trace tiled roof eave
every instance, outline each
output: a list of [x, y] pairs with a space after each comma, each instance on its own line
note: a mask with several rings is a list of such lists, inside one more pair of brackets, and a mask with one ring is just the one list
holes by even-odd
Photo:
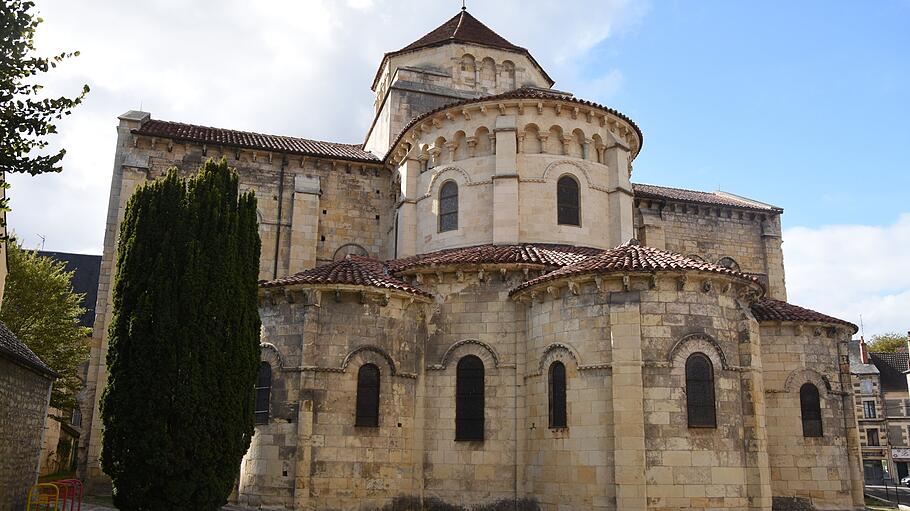
[[430, 304], [433, 300], [433, 295], [425, 291], [417, 289], [413, 290], [401, 289], [394, 287], [390, 287], [361, 284], [322, 283], [292, 282], [290, 283], [264, 283], [260, 283], [259, 296], [264, 297], [268, 296], [272, 290], [290, 291], [307, 289], [318, 291], [330, 291], [365, 292], [380, 295], [389, 295], [407, 299], [415, 299]]
[[805, 327], [829, 327], [833, 326], [838, 327], [856, 328], [853, 332], [855, 334], [858, 330], [858, 328], [851, 324], [840, 320], [832, 320], [828, 321], [820, 320], [807, 320], [791, 318], [782, 318], [784, 319], [774, 318], [760, 319], [756, 318], [757, 322], [762, 325], [797, 325]]
[[631, 270], [603, 270], [593, 269], [575, 274], [557, 275], [548, 279], [546, 274], [529, 285], [530, 281], [526, 282], [512, 289], [508, 295], [516, 299], [546, 288], [556, 282], [564, 281], [587, 282], [599, 276], [610, 278], [621, 278], [625, 276], [643, 276], [650, 277], [661, 275], [673, 277], [688, 274], [698, 274], [712, 278], [727, 278], [755, 288], [760, 297], [766, 293], [765, 287], [756, 279], [752, 279], [745, 276], [694, 269], [653, 269]]
[[384, 167], [383, 161], [377, 158], [361, 158], [353, 156], [337, 155], [330, 155], [322, 153], [285, 148], [267, 147], [269, 146], [250, 144], [242, 144], [224, 141], [214, 141], [193, 137], [187, 137], [178, 135], [144, 131], [141, 127], [130, 131], [133, 135], [144, 136], [185, 142], [243, 149], [255, 150], [271, 152], [281, 154], [292, 154], [328, 160], [345, 161], [370, 164], [380, 167]]
[[0, 357], [4, 358], [16, 365], [50, 379], [56, 379], [60, 375], [49, 367], [42, 364], [39, 364], [13, 353], [8, 352], [4, 350], [0, 350]]
[[[706, 200], [686, 199], [662, 196], [655, 193], [634, 191], [634, 199], [642, 199], [655, 201], [659, 201], [663, 203], [669, 203], [673, 202], [678, 203], [700, 205], [721, 208], [737, 209], [753, 211], [760, 213], [773, 213], [782, 214], [784, 209], [776, 206], [772, 206], [767, 208], [745, 204], [723, 204]], [[635, 184], [633, 182], [633, 189]]]

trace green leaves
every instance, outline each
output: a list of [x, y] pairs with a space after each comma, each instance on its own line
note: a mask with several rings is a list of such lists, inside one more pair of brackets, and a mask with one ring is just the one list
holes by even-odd
[[107, 364], [110, 377], [101, 402], [103, 429], [102, 467], [115, 484], [115, 503], [121, 510], [215, 510], [226, 502], [253, 433], [253, 390], [259, 361], [258, 270], [260, 246], [256, 220], [256, 200], [251, 193], [240, 195], [238, 175], [223, 161], [208, 160], [195, 176], [184, 179], [174, 169], [162, 178], [141, 186], [129, 200], [120, 231]]
[[79, 365], [88, 359], [90, 329], [81, 326], [78, 321], [85, 311], [81, 304], [84, 295], [74, 293], [71, 284], [72, 272], [65, 272], [65, 263], [22, 249], [16, 242], [8, 242], [8, 274], [3, 305], [0, 311], [0, 318], [12, 332], [49, 366], [60, 375], [53, 385], [50, 406], [65, 411], [73, 409], [76, 404], [75, 395], [83, 387], [79, 375]]

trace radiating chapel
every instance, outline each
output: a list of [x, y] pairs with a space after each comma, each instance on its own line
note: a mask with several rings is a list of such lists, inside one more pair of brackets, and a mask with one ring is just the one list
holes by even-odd
[[148, 112], [131, 111], [120, 116], [84, 416], [88, 425], [80, 446], [81, 472], [96, 487], [108, 481], [100, 469], [101, 421], [97, 405], [106, 380], [105, 360], [117, 237], [126, 202], [137, 186], [175, 167], [191, 173], [207, 158], [225, 158], [258, 197], [261, 240], [260, 295], [262, 363], [256, 389], [256, 434], [240, 468], [234, 501], [263, 509], [519, 509], [524, 510], [863, 509], [862, 478], [846, 343], [857, 328], [848, 322], [787, 303], [779, 207], [739, 196], [632, 183], [633, 163], [644, 146], [642, 130], [622, 112], [560, 91], [531, 52], [504, 39], [463, 9], [452, 18], [402, 49], [384, 54], [373, 80], [375, 117], [361, 144], [345, 144], [222, 129], [156, 119]]

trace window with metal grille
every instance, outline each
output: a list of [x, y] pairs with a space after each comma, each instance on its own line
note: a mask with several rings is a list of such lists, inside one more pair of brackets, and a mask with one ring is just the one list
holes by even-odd
[[713, 369], [710, 359], [704, 353], [694, 353], [688, 357], [685, 367], [688, 427], [716, 427], [716, 410]]
[[255, 405], [254, 412], [256, 424], [265, 424], [269, 423], [270, 394], [272, 375], [271, 366], [266, 362], [261, 362], [255, 389]]
[[876, 409], [874, 401], [863, 401], [864, 413], [864, 418], [876, 418]]
[[874, 428], [866, 429], [867, 442], [867, 446], [880, 446], [879, 437], [879, 433], [878, 429]]
[[375, 364], [363, 364], [358, 371], [356, 402], [356, 411], [355, 426], [374, 427], [379, 427], [380, 370]]
[[439, 196], [439, 232], [458, 230], [458, 185], [453, 181], [448, 181], [441, 186]]
[[548, 378], [549, 392], [548, 396], [549, 412], [549, 428], [567, 428], [566, 369], [562, 362], [556, 361], [551, 364], [549, 371]]
[[469, 355], [459, 360], [456, 370], [456, 440], [484, 440], [484, 368], [483, 363], [477, 356]]
[[823, 433], [819, 391], [815, 385], [811, 383], [804, 383], [800, 389], [800, 400], [803, 435], [805, 437], [822, 437]]
[[557, 183], [557, 198], [558, 224], [580, 226], [580, 200], [579, 185], [575, 178], [566, 174], [560, 178]]

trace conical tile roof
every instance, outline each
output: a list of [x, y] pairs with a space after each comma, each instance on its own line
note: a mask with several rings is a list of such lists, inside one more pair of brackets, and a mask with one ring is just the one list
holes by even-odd
[[453, 17], [432, 31], [397, 52], [404, 52], [451, 42], [471, 43], [515, 51], [527, 51], [526, 49], [515, 45], [499, 35], [464, 9]]

